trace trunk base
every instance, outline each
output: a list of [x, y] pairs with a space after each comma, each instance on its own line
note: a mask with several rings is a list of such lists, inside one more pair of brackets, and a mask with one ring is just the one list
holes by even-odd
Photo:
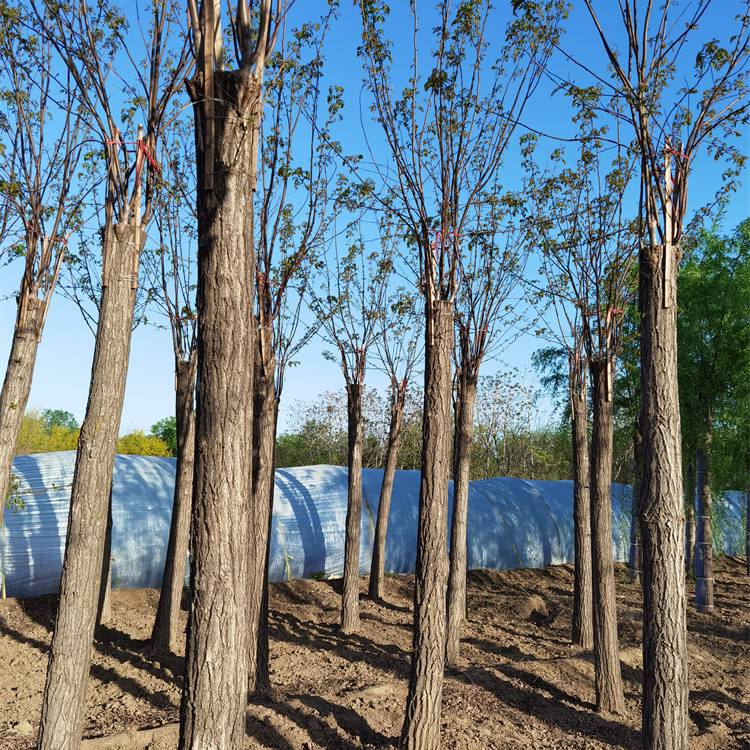
[[696, 596], [696, 607], [698, 612], [705, 613], [714, 611], [713, 595], [714, 583], [714, 578], [696, 578], [695, 584]]

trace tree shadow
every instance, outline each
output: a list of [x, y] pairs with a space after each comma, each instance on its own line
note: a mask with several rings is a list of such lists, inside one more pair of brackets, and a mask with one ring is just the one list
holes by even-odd
[[[342, 750], [361, 750], [361, 745], [356, 745], [342, 736], [337, 732], [315, 718], [307, 715], [296, 709], [287, 702], [272, 703], [272, 708], [276, 713], [292, 722], [309, 735], [312, 741], [318, 745], [327, 748], [335, 748]], [[284, 744], [279, 747], [285, 748], [289, 743], [284, 739]], [[303, 696], [288, 696], [289, 699], [300, 698]]]
[[340, 728], [348, 734], [358, 738], [362, 745], [387, 745], [392, 743], [394, 738], [390, 738], [374, 730], [364, 718], [351, 708], [333, 703], [319, 696], [313, 695], [300, 695], [295, 697], [322, 716], [332, 716]]
[[[639, 734], [620, 722], [595, 714], [593, 705], [567, 693], [545, 679], [505, 663], [495, 668], [498, 673], [482, 667], [472, 667], [450, 673], [452, 677], [467, 684], [481, 687], [512, 708], [555, 725], [564, 731], [587, 736], [613, 746], [634, 750], [640, 746]], [[407, 679], [410, 655], [395, 646], [375, 644], [371, 639], [358, 635], [340, 636], [333, 625], [301, 621], [290, 613], [276, 613], [270, 634], [275, 638], [317, 649], [328, 649], [337, 655], [353, 663], [364, 662], [371, 666], [392, 673], [396, 678]], [[340, 726], [352, 735], [362, 728], [363, 717], [352, 716], [345, 711]], [[298, 700], [315, 707], [323, 705], [313, 703], [318, 697], [298, 696]], [[527, 689], [518, 688], [511, 680], [522, 682]], [[581, 658], [594, 658], [588, 654], [581, 654]], [[517, 655], [526, 656], [519, 650]], [[326, 706], [326, 710], [337, 710]]]
[[184, 669], [184, 658], [176, 655], [165, 649], [153, 646], [148, 638], [144, 640], [132, 638], [129, 634], [108, 626], [98, 626], [95, 631], [94, 646], [101, 653], [116, 659], [122, 663], [131, 662], [136, 668], [168, 683], [173, 682], [180, 686]]
[[[97, 664], [92, 663], [90, 667], [90, 675], [104, 684], [115, 684], [123, 691], [138, 699], [149, 703], [153, 708], [161, 710], [179, 708], [169, 698], [162, 693], [154, 693], [146, 686], [132, 678], [121, 675], [116, 670]], [[46, 658], [49, 653], [49, 644], [45, 642], [22, 633], [9, 626], [5, 619], [0, 616], [0, 621], [2, 625], [2, 632], [20, 644], [28, 645], [37, 650]]]
[[[115, 659], [123, 664], [129, 662], [137, 668], [167, 683], [175, 683], [180, 687], [184, 668], [184, 658], [153, 646], [149, 640], [135, 639], [127, 633], [106, 625], [97, 625], [94, 633], [93, 648], [103, 655]], [[56, 594], [25, 601], [25, 613], [32, 620], [51, 633], [54, 629], [59, 598]], [[41, 641], [26, 641], [32, 645], [47, 653], [48, 647]], [[92, 664], [92, 675], [96, 666]]]
[[[305, 578], [319, 572], [325, 572], [330, 541], [327, 537], [314, 496], [294, 471], [280, 469], [275, 472], [276, 498], [274, 509], [278, 524], [283, 522], [291, 526], [292, 520], [296, 530], [296, 537], [284, 531], [282, 537], [284, 541], [284, 562], [282, 568], [288, 565], [293, 578]], [[284, 503], [288, 505], [292, 514], [292, 518], [288, 518], [280, 512]], [[325, 481], [334, 481], [323, 476], [318, 478], [325, 488]]]
[[735, 642], [744, 640], [745, 626], [741, 623], [735, 628], [726, 626], [717, 621], [714, 616], [710, 616], [705, 619], [694, 617], [689, 618], [688, 625], [688, 631], [712, 638], [719, 638]]
[[371, 599], [372, 602], [378, 606], [391, 611], [399, 613], [410, 614], [414, 613], [412, 607], [406, 606], [400, 606], [381, 597], [376, 599]]
[[251, 738], [263, 746], [277, 750], [297, 750], [294, 746], [269, 723], [261, 720], [249, 714], [246, 714], [245, 729], [246, 736]]
[[719, 706], [729, 705], [730, 706], [745, 716], [750, 716], [750, 704], [742, 702], [723, 692], [715, 690], [704, 690], [694, 691], [690, 691], [690, 702], [701, 701], [713, 702]]
[[389, 621], [380, 617], [376, 614], [365, 612], [361, 612], [360, 615], [361, 620], [366, 620], [372, 622], [378, 623], [383, 626], [400, 629], [411, 631], [413, 625]]
[[[542, 678], [524, 672], [508, 665], [495, 668], [502, 674], [483, 668], [471, 668], [456, 674], [456, 678], [473, 685], [477, 685], [491, 693], [500, 701], [521, 712], [555, 726], [569, 733], [583, 735], [614, 747], [635, 750], [640, 747], [640, 734], [623, 724], [595, 713], [590, 705], [566, 693]], [[516, 679], [523, 683], [528, 689], [518, 687], [505, 677]], [[539, 694], [539, 690], [545, 691], [549, 696]]]
[[[543, 643], [564, 648], [570, 646], [570, 641], [554, 637], [554, 634], [550, 635], [540, 629], [539, 632], [530, 632], [526, 633], [510, 627], [506, 627], [495, 623], [494, 628], [498, 631], [502, 632], [510, 636], [514, 639], [523, 638], [534, 641], [536, 643]], [[534, 624], [530, 620], [530, 624]]]
[[461, 643], [473, 646], [483, 652], [497, 655], [509, 660], [518, 662], [527, 661], [543, 661], [532, 655], [526, 653], [516, 645], [504, 646], [479, 638], [468, 637], [462, 639]]
[[354, 663], [365, 661], [368, 665], [391, 672], [396, 676], [404, 678], [408, 677], [409, 661], [410, 655], [395, 645], [377, 644], [369, 638], [356, 634], [341, 635], [337, 625], [304, 621], [287, 612], [275, 612], [271, 618], [269, 630], [270, 637], [277, 640], [305, 646], [315, 650], [328, 650], [345, 659]]

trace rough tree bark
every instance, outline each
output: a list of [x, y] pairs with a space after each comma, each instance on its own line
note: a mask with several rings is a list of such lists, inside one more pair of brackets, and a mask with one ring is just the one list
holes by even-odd
[[[191, 529], [191, 601], [181, 713], [180, 748], [237, 748], [244, 742], [248, 649], [248, 526], [252, 473], [252, 387], [254, 354], [252, 321], [254, 268], [251, 199], [256, 180], [258, 130], [261, 113], [261, 82], [252, 74], [241, 70], [214, 73], [213, 121], [203, 121], [203, 87], [199, 77], [190, 82], [190, 93], [195, 105], [198, 164], [198, 363], [196, 412], [195, 469]], [[207, 132], [212, 139], [211, 165], [202, 150]], [[209, 183], [205, 169], [214, 169]]]
[[694, 574], [694, 560], [695, 538], [696, 531], [695, 522], [696, 498], [696, 480], [695, 461], [693, 455], [693, 461], [689, 463], [685, 472], [683, 487], [690, 488], [691, 494], [690, 498], [685, 498], [684, 502], [685, 524], [685, 563], [686, 579]]
[[[686, 504], [685, 513], [686, 517], [685, 522], [685, 565], [686, 575], [690, 575], [693, 570], [694, 559], [695, 537], [696, 526], [695, 523], [695, 511], [694, 502]], [[694, 481], [691, 483], [694, 488]]]
[[78, 748], [83, 728], [86, 690], [100, 587], [112, 474], [126, 381], [137, 280], [137, 267], [145, 233], [131, 224], [109, 227], [104, 236], [105, 272], [87, 408], [79, 436], [71, 496], [66, 548], [61, 581], [60, 600], [49, 660], [37, 747], [43, 750], [57, 750]]
[[363, 434], [362, 407], [362, 387], [360, 382], [349, 382], [347, 386], [348, 440], [348, 497], [346, 522], [342, 603], [341, 608], [341, 632], [346, 633], [355, 633], [359, 627], [359, 580], [362, 492], [362, 466]]
[[597, 711], [614, 714], [623, 714], [625, 709], [618, 646], [616, 596], [612, 544], [611, 516], [612, 512], [611, 495], [611, 475], [613, 440], [613, 403], [610, 391], [610, 368], [607, 360], [590, 358], [589, 365], [593, 391], [593, 399], [591, 461], [591, 507], [593, 594], [594, 646], [596, 701]]
[[392, 393], [390, 423], [383, 480], [381, 487], [374, 539], [369, 584], [369, 596], [376, 600], [382, 599], [383, 589], [386, 539], [392, 492], [400, 445], [401, 431], [406, 393], [406, 383], [393, 382], [392, 387]]
[[640, 496], [643, 468], [642, 441], [639, 416], [637, 416], [633, 438], [634, 470], [632, 493], [630, 544], [628, 561], [631, 583], [640, 584], [642, 563], [640, 523]]
[[696, 606], [699, 612], [711, 612], [714, 608], [713, 548], [711, 523], [712, 513], [712, 501], [710, 485], [710, 449], [711, 435], [709, 430], [706, 440], [706, 448], [699, 448], [696, 452], [696, 486], [695, 499], [697, 507], [695, 513], [695, 552], [694, 559]]
[[195, 408], [194, 403], [197, 363], [197, 357], [194, 351], [189, 358], [175, 357], [176, 378], [175, 403], [177, 448], [175, 486], [170, 531], [160, 595], [151, 637], [152, 645], [175, 653], [181, 635], [179, 626], [186, 562], [189, 547], [190, 515], [192, 496], [194, 465], [195, 423]]
[[445, 649], [447, 566], [446, 544], [448, 485], [450, 470], [451, 430], [451, 354], [453, 346], [453, 302], [441, 300], [432, 302], [426, 316], [425, 371], [422, 464], [415, 577], [413, 641], [410, 676], [405, 716], [400, 742], [401, 747], [410, 750], [437, 750], [440, 745], [440, 719]]
[[454, 494], [451, 533], [447, 598], [446, 645], [446, 661], [449, 666], [458, 666], [460, 659], [460, 644], [461, 632], [466, 613], [467, 538], [468, 498], [471, 452], [471, 443], [473, 435], [474, 408], [477, 394], [477, 380], [470, 377], [462, 377], [459, 382], [454, 443]]
[[0, 397], [0, 529], [2, 528], [4, 511], [9, 491], [13, 460], [20, 430], [29, 397], [38, 348], [44, 323], [46, 305], [43, 300], [38, 299], [24, 279], [18, 299], [16, 320], [7, 367]]
[[745, 547], [746, 559], [746, 564], [747, 574], [750, 575], [750, 484], [749, 482], [746, 492], [746, 511], [745, 515], [746, 529]]
[[664, 287], [664, 246], [643, 246], [640, 253], [639, 272], [639, 301], [641, 320], [641, 424], [643, 439], [643, 482], [641, 492], [641, 523], [643, 566], [644, 621], [643, 640], [644, 678], [643, 709], [643, 747], [655, 750], [688, 750], [688, 686], [686, 628], [686, 601], [684, 555], [684, 522], [682, 480], [681, 433], [677, 371], [676, 304], [664, 302], [673, 298], [673, 291]]
[[103, 556], [102, 561], [100, 585], [97, 613], [97, 625], [105, 625], [111, 621], [112, 558], [111, 555], [112, 533], [112, 489], [110, 486], [110, 492], [107, 511], [107, 521], [105, 533], [105, 539]]
[[[270, 690], [267, 655], [259, 659], [259, 654], [263, 649], [261, 633], [261, 620], [264, 615], [263, 602], [267, 585], [267, 559], [274, 483], [276, 420], [275, 363], [272, 346], [272, 333], [270, 327], [256, 330], [256, 358], [253, 384], [254, 392], [253, 419], [253, 490], [250, 514], [249, 565], [249, 629], [248, 688], [249, 693], [267, 694]], [[265, 648], [267, 652], [267, 636]]]
[[[269, 611], [269, 567], [273, 505], [275, 486], [272, 480], [270, 490], [268, 521], [266, 540], [265, 562], [263, 574], [261, 605], [257, 636], [256, 659], [255, 694], [262, 696], [267, 696], [271, 694], [272, 688], [270, 681], [270, 662], [268, 625]], [[277, 395], [274, 405], [274, 449], [278, 425], [279, 400]], [[275, 449], [272, 473], [272, 477], [275, 477]]]
[[573, 457], [574, 527], [574, 580], [572, 626], [572, 642], [588, 650], [593, 649], [592, 578], [591, 504], [590, 495], [590, 478], [588, 436], [588, 412], [585, 371], [575, 374], [571, 366], [571, 420]]

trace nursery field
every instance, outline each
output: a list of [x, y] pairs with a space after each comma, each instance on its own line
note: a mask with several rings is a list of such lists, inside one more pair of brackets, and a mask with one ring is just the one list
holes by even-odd
[[[469, 621], [464, 634], [462, 668], [447, 671], [443, 692], [442, 741], [443, 748], [640, 748], [641, 618], [640, 588], [629, 584], [624, 566], [616, 566], [620, 651], [626, 701], [625, 717], [603, 717], [594, 713], [594, 670], [591, 655], [568, 643], [572, 600], [572, 566], [498, 572], [477, 570], [469, 574]], [[267, 700], [251, 703], [247, 711], [246, 747], [286, 750], [329, 748], [387, 748], [395, 746], [401, 726], [407, 687], [412, 620], [412, 576], [389, 576], [383, 603], [369, 600], [362, 580], [362, 626], [358, 636], [339, 636], [340, 581], [299, 580], [271, 586], [271, 677], [277, 692]], [[97, 630], [88, 696], [83, 748], [176, 748], [183, 656], [157, 652], [147, 644], [159, 592], [146, 589], [114, 591], [112, 625]], [[722, 557], [716, 564], [716, 610], [712, 615], [698, 614], [690, 601], [688, 608], [690, 680], [690, 747], [696, 750], [750, 748], [750, 585], [742, 560]], [[57, 597], [0, 601], [0, 749], [19, 750], [34, 747]]]

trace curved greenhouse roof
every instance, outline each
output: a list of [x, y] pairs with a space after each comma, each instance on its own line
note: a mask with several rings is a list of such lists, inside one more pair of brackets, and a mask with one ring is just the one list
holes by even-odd
[[[468, 533], [469, 568], [509, 569], [571, 562], [573, 558], [572, 482], [500, 478], [470, 482]], [[0, 532], [0, 564], [6, 576], [7, 595], [21, 597], [57, 592], [63, 560], [75, 451], [17, 457], [13, 470], [17, 480], [17, 505], [5, 513], [5, 526]], [[273, 581], [314, 576], [337, 577], [343, 574], [344, 535], [347, 495], [347, 470], [341, 467], [323, 465], [276, 470], [269, 577]], [[112, 549], [114, 586], [120, 588], [156, 587], [160, 585], [169, 531], [174, 484], [175, 459], [117, 455], [114, 472]], [[398, 471], [395, 477], [386, 549], [386, 571], [396, 573], [412, 572], [415, 566], [419, 486], [419, 471]], [[360, 572], [368, 573], [383, 469], [363, 470], [363, 503]], [[628, 551], [630, 492], [628, 486], [613, 485], [613, 540], [615, 560], [625, 560]], [[722, 505], [725, 550], [731, 553], [743, 541], [741, 505], [732, 498]]]

